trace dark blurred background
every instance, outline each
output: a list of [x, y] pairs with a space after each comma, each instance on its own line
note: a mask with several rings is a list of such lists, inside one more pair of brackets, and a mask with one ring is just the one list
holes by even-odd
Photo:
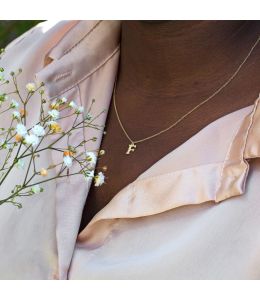
[[0, 48], [3, 48], [7, 46], [7, 44], [22, 34], [26, 31], [40, 22], [43, 22], [40, 20], [10, 20], [11, 21], [7, 20], [3, 21], [0, 21]]

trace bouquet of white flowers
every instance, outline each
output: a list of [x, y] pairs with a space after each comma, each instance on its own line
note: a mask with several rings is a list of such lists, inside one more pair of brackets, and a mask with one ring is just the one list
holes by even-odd
[[[96, 137], [86, 140], [82, 140], [78, 145], [72, 145], [70, 141], [70, 137], [75, 130], [88, 127], [99, 130], [103, 127], [95, 124], [95, 121], [102, 112], [96, 116], [92, 116], [91, 111], [93, 105], [95, 101], [93, 100], [86, 112], [82, 106], [78, 106], [74, 101], [69, 101], [65, 98], [58, 98], [52, 101], [46, 99], [44, 91], [44, 83], [28, 83], [26, 86], [26, 97], [22, 98], [18, 83], [18, 78], [22, 71], [20, 68], [17, 72], [11, 72], [7, 80], [2, 67], [0, 70], [0, 89], [2, 85], [12, 85], [13, 92], [0, 94], [0, 119], [3, 114], [10, 114], [10, 125], [5, 128], [0, 128], [0, 170], [0, 205], [10, 203], [20, 208], [22, 207], [21, 203], [16, 201], [20, 197], [24, 197], [39, 193], [44, 191], [44, 183], [51, 180], [78, 175], [84, 176], [85, 180], [94, 180], [95, 186], [103, 185], [105, 177], [103, 172], [94, 173], [94, 169], [97, 159], [104, 154], [104, 150], [96, 151], [87, 151], [85, 145], [88, 142], [95, 141]], [[27, 125], [28, 114], [27, 110], [31, 97], [38, 93], [40, 104], [39, 120], [32, 126]], [[11, 190], [9, 195], [2, 196], [1, 189], [4, 185], [9, 175], [17, 169], [23, 170], [23, 179], [21, 183], [15, 184]], [[60, 155], [60, 162], [46, 166], [38, 166], [37, 160], [44, 151], [57, 151]], [[59, 121], [65, 118], [72, 118], [71, 127], [64, 130]], [[62, 148], [58, 147], [58, 142], [62, 139], [66, 139], [66, 147]], [[70, 171], [71, 165], [78, 164], [78, 171], [74, 172]], [[52, 139], [48, 139], [51, 135]]]

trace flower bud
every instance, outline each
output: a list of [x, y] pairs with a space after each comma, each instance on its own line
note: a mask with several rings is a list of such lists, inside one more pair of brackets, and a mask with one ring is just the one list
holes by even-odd
[[48, 171], [46, 169], [42, 168], [41, 167], [40, 174], [42, 176], [47, 176], [48, 175]]

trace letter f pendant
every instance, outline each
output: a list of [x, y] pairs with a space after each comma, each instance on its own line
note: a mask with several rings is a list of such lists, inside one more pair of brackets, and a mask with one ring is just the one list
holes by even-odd
[[129, 144], [128, 149], [126, 153], [128, 155], [132, 152], [134, 152], [137, 146], [135, 146], [137, 145], [132, 142], [133, 143]]

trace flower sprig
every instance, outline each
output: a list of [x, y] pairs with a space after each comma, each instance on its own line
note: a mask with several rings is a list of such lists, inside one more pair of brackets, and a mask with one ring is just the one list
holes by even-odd
[[[28, 82], [25, 87], [25, 92], [19, 89], [18, 80], [22, 70], [20, 69], [16, 72], [11, 72], [7, 81], [3, 67], [0, 70], [0, 87], [3, 85], [10, 85], [12, 91], [8, 93], [0, 93], [0, 118], [4, 115], [9, 114], [10, 123], [8, 127], [0, 127], [0, 155], [4, 158], [0, 165], [0, 205], [6, 203], [10, 203], [20, 208], [22, 204], [16, 200], [21, 197], [30, 196], [44, 192], [44, 185], [49, 181], [79, 175], [89, 182], [93, 180], [95, 186], [101, 186], [105, 181], [105, 174], [101, 171], [95, 174], [95, 167], [98, 159], [105, 154], [103, 150], [99, 151], [95, 150], [87, 150], [87, 144], [97, 140], [96, 137], [81, 141], [76, 146], [71, 142], [71, 138], [76, 131], [88, 128], [102, 131], [103, 127], [95, 123], [104, 110], [95, 116], [92, 115], [92, 108], [95, 101], [93, 99], [90, 106], [86, 112], [83, 106], [78, 106], [75, 101], [62, 97], [51, 101], [46, 98], [44, 90], [44, 83]], [[23, 173], [23, 179], [21, 183], [15, 185], [8, 195], [3, 197], [1, 191], [12, 172], [16, 172], [20, 169]], [[28, 125], [29, 115], [30, 101], [35, 100], [38, 95], [40, 103], [39, 120], [34, 124]], [[39, 164], [39, 159], [45, 151], [56, 152], [60, 158], [58, 162], [45, 166]], [[63, 130], [63, 120], [70, 117], [69, 121], [70, 127]], [[59, 146], [61, 141], [63, 146]]]

